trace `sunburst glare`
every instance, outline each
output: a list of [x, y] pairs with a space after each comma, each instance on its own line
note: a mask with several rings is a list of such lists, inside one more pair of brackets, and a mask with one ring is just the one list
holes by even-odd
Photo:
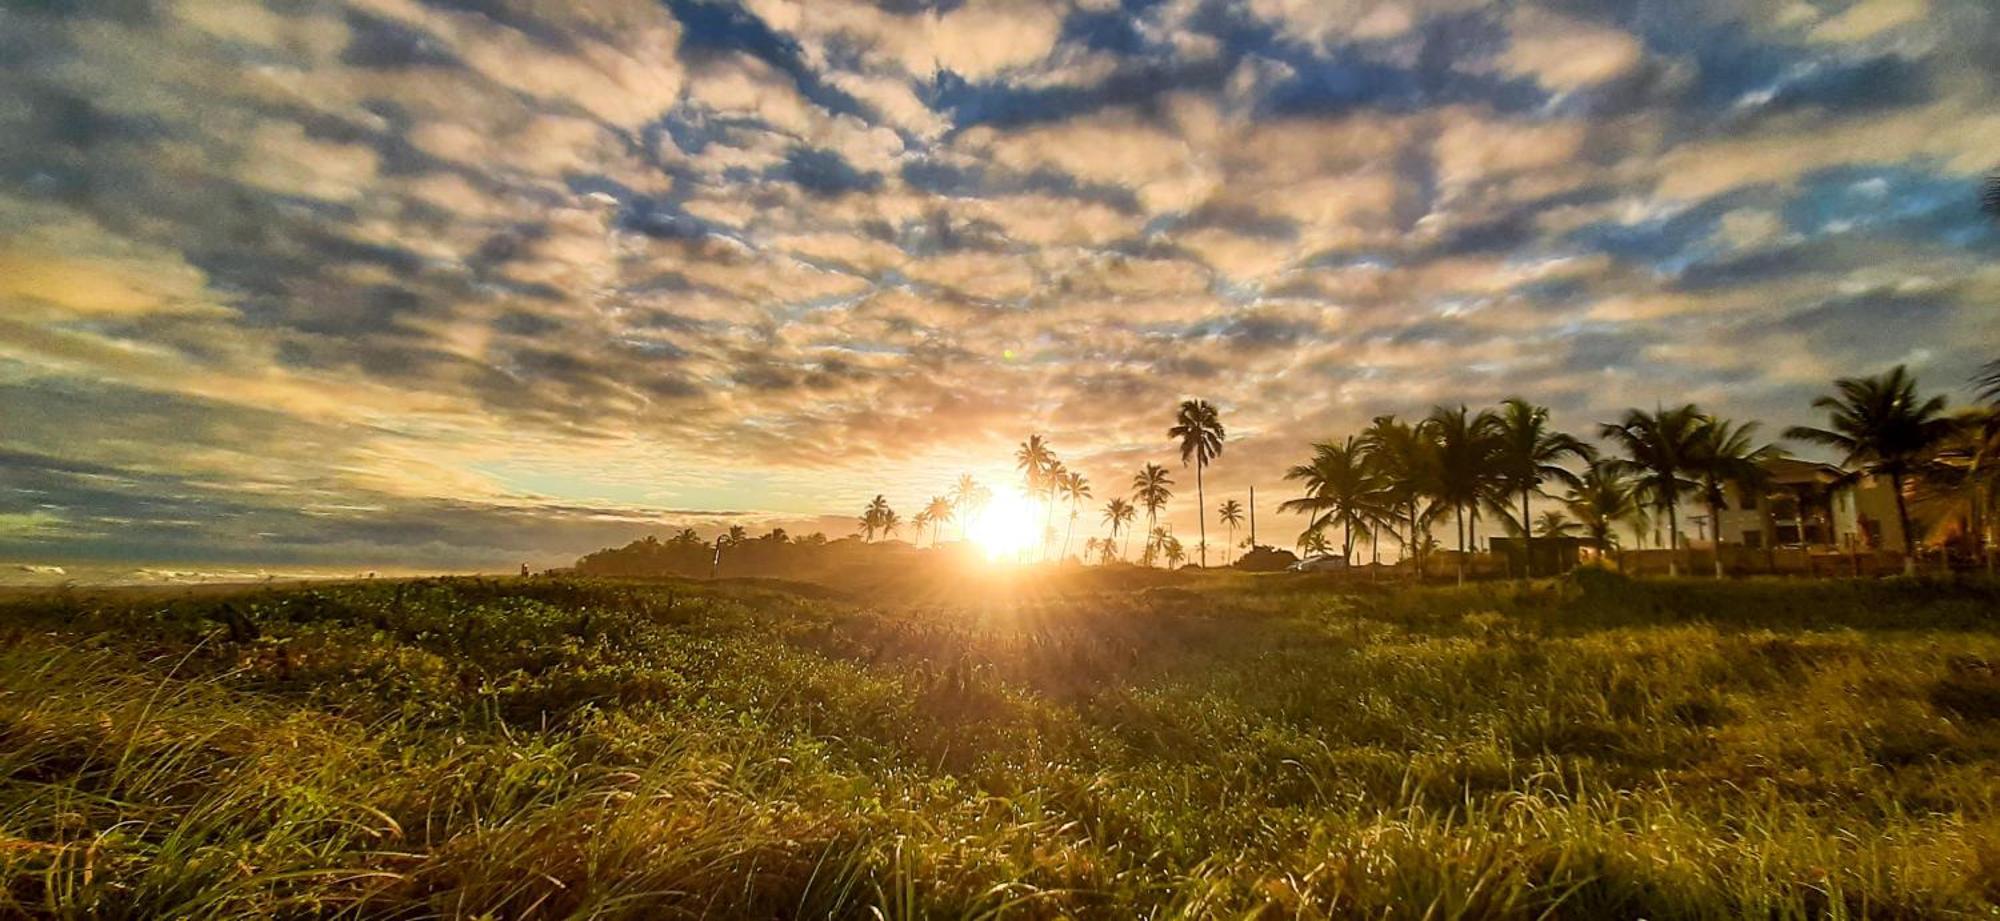
[[967, 537], [981, 548], [991, 561], [1018, 560], [1035, 545], [1039, 524], [1037, 503], [1013, 488], [997, 489], [968, 528]]

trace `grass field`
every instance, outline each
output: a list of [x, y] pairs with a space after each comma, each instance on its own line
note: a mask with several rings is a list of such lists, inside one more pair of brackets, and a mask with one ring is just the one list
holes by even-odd
[[73, 917], [1200, 918], [1994, 917], [2000, 893], [2000, 588], [1984, 584], [1626, 582], [1610, 576], [1542, 585], [1398, 590], [1232, 575], [1167, 577], [866, 605], [822, 589], [743, 583], [442, 580], [298, 588], [184, 599], [107, 595], [10, 599], [0, 610], [0, 915]]

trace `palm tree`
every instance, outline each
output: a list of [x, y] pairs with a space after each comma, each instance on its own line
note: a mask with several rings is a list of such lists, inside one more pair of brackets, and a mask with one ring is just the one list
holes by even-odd
[[1069, 475], [1069, 469], [1058, 459], [1052, 459], [1044, 472], [1042, 500], [1045, 509], [1044, 540], [1041, 557], [1046, 561], [1048, 550], [1054, 542], [1053, 511], [1058, 496], [1062, 492]]
[[1415, 560], [1417, 579], [1422, 579], [1424, 556], [1420, 551], [1424, 544], [1419, 538], [1419, 519], [1422, 500], [1433, 491], [1436, 453], [1432, 427], [1424, 423], [1414, 426], [1400, 422], [1392, 415], [1377, 416], [1360, 437], [1368, 465], [1382, 481], [1382, 502], [1392, 517], [1402, 518], [1407, 526], [1406, 536], [1393, 531], [1406, 553]]
[[1612, 461], [1620, 472], [1634, 476], [1637, 494], [1654, 508], [1665, 512], [1668, 523], [1669, 572], [1677, 577], [1679, 538], [1677, 506], [1682, 497], [1699, 485], [1689, 477], [1696, 473], [1705, 418], [1693, 404], [1658, 410], [1650, 414], [1638, 409], [1628, 410], [1621, 423], [1601, 425], [1601, 435], [1624, 449], [1627, 458]]
[[1178, 441], [1184, 466], [1193, 461], [1197, 471], [1197, 512], [1200, 529], [1201, 565], [1206, 569], [1205, 500], [1203, 495], [1202, 470], [1222, 452], [1225, 433], [1216, 408], [1205, 400], [1187, 400], [1180, 403], [1176, 424], [1168, 430], [1168, 437]]
[[703, 541], [698, 532], [690, 528], [684, 528], [670, 539], [669, 543], [675, 545], [689, 547], [701, 545]]
[[[1105, 505], [1103, 520], [1111, 526], [1110, 543], [1115, 544], [1120, 531], [1127, 529], [1135, 517], [1136, 509], [1122, 497], [1114, 497]], [[1128, 534], [1127, 549], [1129, 549], [1129, 532]], [[1125, 555], [1120, 553], [1121, 560]]]
[[961, 474], [948, 493], [948, 497], [953, 507], [961, 527], [961, 541], [966, 540], [966, 532], [971, 520], [990, 494], [971, 474]]
[[915, 542], [919, 543], [926, 532], [930, 530], [932, 521], [927, 505], [912, 517], [912, 523], [916, 533]]
[[[2000, 409], [2000, 358], [1982, 365], [1973, 382], [1978, 399], [1988, 404], [1991, 408]], [[1996, 177], [1996, 184], [2000, 184], [2000, 177]]]
[[1142, 556], [1145, 565], [1151, 566], [1157, 546], [1153, 539], [1153, 532], [1157, 530], [1158, 513], [1171, 498], [1173, 482], [1167, 469], [1157, 464], [1147, 463], [1133, 479], [1134, 500], [1148, 511], [1148, 540]]
[[866, 535], [865, 542], [872, 542], [876, 534], [884, 530], [887, 517], [893, 513], [884, 497], [878, 494], [866, 507], [859, 521]]
[[1426, 422], [1435, 441], [1436, 463], [1433, 495], [1443, 507], [1451, 510], [1455, 516], [1458, 542], [1457, 580], [1463, 584], [1470, 531], [1465, 520], [1469, 509], [1476, 515], [1477, 504], [1496, 496], [1499, 444], [1496, 432], [1500, 420], [1488, 410], [1474, 414], [1464, 405], [1454, 408], [1435, 406]]
[[1500, 484], [1508, 495], [1520, 496], [1520, 521], [1526, 561], [1523, 571], [1524, 580], [1532, 576], [1532, 531], [1530, 527], [1530, 496], [1538, 493], [1546, 495], [1541, 485], [1546, 481], [1554, 480], [1573, 487], [1579, 483], [1577, 476], [1558, 462], [1566, 457], [1588, 462], [1595, 452], [1573, 436], [1554, 430], [1550, 425], [1548, 409], [1515, 396], [1503, 402], [1494, 431], [1497, 442]]
[[1314, 456], [1309, 463], [1290, 467], [1285, 475], [1286, 480], [1304, 480], [1307, 496], [1280, 502], [1279, 510], [1313, 515], [1308, 529], [1320, 529], [1337, 522], [1343, 529], [1342, 550], [1345, 558], [1351, 560], [1355, 532], [1364, 526], [1363, 508], [1379, 500], [1382, 486], [1364, 460], [1358, 439], [1350, 435], [1343, 443], [1320, 442], [1314, 445]]
[[1080, 513], [1081, 502], [1092, 497], [1092, 490], [1086, 477], [1080, 472], [1065, 470], [1058, 487], [1063, 497], [1070, 507], [1068, 522], [1065, 533], [1061, 558], [1066, 561], [1076, 520]]
[[1706, 417], [1700, 427], [1693, 467], [1700, 482], [1700, 493], [1707, 507], [1714, 534], [1714, 576], [1719, 579], [1725, 575], [1721, 550], [1723, 539], [1720, 514], [1724, 499], [1723, 486], [1734, 485], [1746, 502], [1761, 494], [1769, 480], [1763, 462], [1779, 454], [1772, 445], [1753, 446], [1752, 439], [1759, 424], [1752, 422], [1737, 424], [1718, 417]]
[[1938, 449], [1921, 473], [1918, 484], [1935, 504], [1954, 517], [1962, 514], [1967, 534], [1972, 540], [1974, 554], [1991, 574], [1995, 561], [1989, 550], [1989, 537], [1994, 513], [2000, 510], [2000, 408], [1980, 407], [1964, 411], [1954, 417], [1955, 431]]
[[1303, 555], [1308, 558], [1327, 554], [1331, 549], [1323, 531], [1309, 526], [1306, 530], [1302, 532], [1296, 545]]
[[741, 525], [733, 525], [727, 529], [726, 535], [729, 545], [739, 545], [745, 542], [748, 538], [747, 529]]
[[[1023, 473], [1025, 488], [1029, 496], [1043, 499], [1046, 505], [1048, 497], [1052, 494], [1052, 486], [1060, 465], [1054, 452], [1039, 434], [1031, 436], [1016, 449], [1017, 468]], [[1045, 539], [1042, 554], [1046, 559], [1047, 543]], [[1045, 515], [1045, 536], [1049, 517]]]
[[[1600, 552], [1607, 551], [1615, 541], [1612, 527], [1621, 520], [1644, 520], [1631, 482], [1613, 464], [1593, 463], [1572, 487], [1564, 504], [1569, 514], [1577, 520]], [[1644, 527], [1642, 523], [1635, 526], [1635, 533]]]
[[1545, 537], [1565, 537], [1575, 532], [1580, 525], [1570, 521], [1562, 511], [1557, 509], [1548, 509], [1535, 519], [1533, 529], [1536, 534]]
[[[1229, 547], [1235, 547], [1234, 535], [1236, 528], [1244, 521], [1244, 511], [1240, 503], [1234, 499], [1229, 499], [1218, 507], [1219, 520], [1227, 526], [1229, 537]], [[1227, 552], [1225, 552], [1224, 566], [1230, 565]]]
[[1163, 553], [1171, 569], [1178, 569], [1186, 558], [1185, 550], [1181, 542], [1170, 533], [1163, 532], [1160, 538]]
[[1822, 445], [1844, 452], [1843, 463], [1871, 476], [1887, 476], [1891, 482], [1903, 538], [1905, 574], [1914, 574], [1916, 542], [1909, 517], [1904, 489], [1912, 473], [1952, 431], [1953, 421], [1944, 415], [1946, 402], [1942, 395], [1921, 400], [1915, 381], [1900, 364], [1884, 375], [1866, 378], [1845, 378], [1835, 381], [1836, 394], [1815, 399], [1812, 406], [1830, 412], [1829, 429], [1798, 426], [1787, 429], [1785, 438]]
[[881, 515], [880, 526], [885, 538], [893, 536], [900, 527], [902, 522], [898, 514], [892, 510], [887, 510]]
[[954, 516], [954, 504], [945, 496], [940, 495], [932, 498], [927, 504], [923, 513], [923, 517], [927, 518], [932, 528], [931, 541], [932, 548], [936, 547], [938, 537], [937, 533], [943, 524], [950, 521]]

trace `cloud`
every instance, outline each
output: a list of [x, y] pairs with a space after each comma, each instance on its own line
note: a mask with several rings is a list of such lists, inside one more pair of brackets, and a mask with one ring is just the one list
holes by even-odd
[[967, 470], [1005, 479], [1012, 444], [1038, 431], [1100, 485], [1168, 452], [1161, 435], [1174, 400], [1198, 394], [1222, 404], [1236, 439], [1211, 482], [1219, 494], [1275, 484], [1308, 439], [1347, 432], [1373, 414], [1520, 393], [1548, 401], [1572, 428], [1669, 395], [1783, 425], [1827, 377], [1912, 360], [1930, 387], [1947, 388], [2000, 345], [1990, 316], [2000, 232], [1974, 208], [1974, 189], [2000, 149], [1990, 8], [1970, 0], [1870, 0], [1828, 7], [1701, 0], [1663, 15], [1657, 5], [1529, 0], [1502, 8], [1459, 0], [874, 3], [852, 0], [526, 2], [167, 0], [142, 17], [79, 4], [13, 9], [0, 36], [0, 416], [8, 419], [0, 549], [42, 559], [144, 557], [509, 566], [525, 556], [544, 563], [658, 528], [740, 521], [819, 527], [879, 491], [905, 506]]

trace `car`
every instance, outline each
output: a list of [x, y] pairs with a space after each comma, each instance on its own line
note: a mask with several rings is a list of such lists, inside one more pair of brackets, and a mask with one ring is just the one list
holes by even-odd
[[1348, 569], [1348, 561], [1343, 555], [1318, 555], [1301, 560], [1288, 567], [1291, 572], [1312, 572], [1342, 570]]

